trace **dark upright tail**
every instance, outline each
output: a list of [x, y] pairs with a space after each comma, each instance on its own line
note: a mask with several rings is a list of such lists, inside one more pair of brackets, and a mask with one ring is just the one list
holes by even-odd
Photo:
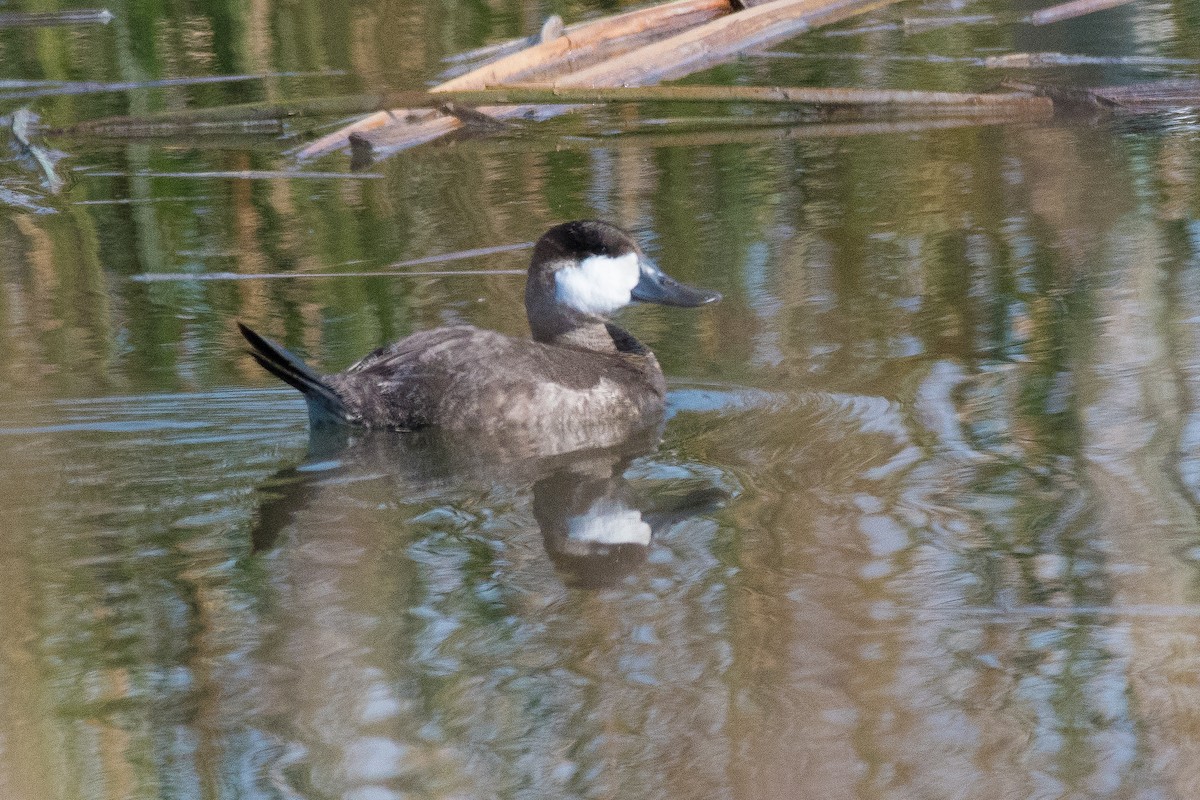
[[345, 424], [353, 421], [353, 417], [336, 391], [298, 357], [280, 345], [262, 336], [238, 321], [238, 328], [251, 347], [250, 354], [264, 369], [300, 391], [308, 404], [310, 420], [314, 425], [334, 423]]

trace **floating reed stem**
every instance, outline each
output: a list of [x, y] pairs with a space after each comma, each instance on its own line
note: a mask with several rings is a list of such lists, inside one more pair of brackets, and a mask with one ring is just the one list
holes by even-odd
[[[730, 13], [734, 10], [730, 0], [676, 0], [671, 2], [565, 27], [561, 35], [512, 53], [434, 87], [433, 91], [452, 89], [480, 89], [501, 83], [550, 78], [609, 59], [656, 40]], [[404, 127], [408, 142], [430, 141], [452, 131], [461, 124], [455, 117], [437, 114], [420, 125], [402, 123], [408, 118], [407, 108], [398, 104], [374, 109], [367, 116], [305, 145], [296, 155], [301, 159], [313, 158], [349, 147], [351, 135], [365, 136], [378, 129]], [[482, 113], [497, 116], [490, 109], [481, 109]], [[523, 112], [514, 110], [508, 116], [518, 116]]]
[[559, 86], [644, 86], [680, 77], [724, 62], [751, 48], [767, 47], [813, 29], [894, 4], [897, 0], [774, 0], [727, 15], [590, 67], [564, 76], [554, 82]]
[[1049, 109], [1049, 100], [1019, 92], [991, 94], [840, 88], [715, 86], [553, 87], [539, 86], [507, 86], [481, 90], [459, 90], [434, 93], [411, 91], [317, 98], [282, 104], [249, 104], [162, 112], [146, 115], [103, 118], [57, 129], [56, 133], [126, 136], [175, 135], [220, 130], [227, 133], [230, 128], [277, 130], [271, 127], [287, 121], [312, 116], [369, 112], [399, 104], [411, 109], [439, 109], [450, 103], [471, 107], [660, 102], [681, 103], [731, 103], [797, 106], [816, 108], [848, 108], [884, 110], [947, 108], [963, 114], [979, 109], [1037, 113]]
[[[740, 0], [736, 9], [730, 0], [723, 0], [708, 12], [714, 19], [689, 19], [682, 24], [658, 25], [620, 37], [620, 49], [603, 52], [603, 59], [593, 63], [596, 50], [584, 60], [576, 60], [575, 34], [568, 34], [508, 57], [531, 59], [518, 70], [516, 61], [504, 69], [512, 71], [503, 76], [487, 77], [501, 62], [488, 65], [452, 81], [433, 88], [436, 93], [481, 82], [486, 85], [534, 80], [559, 86], [596, 87], [645, 86], [706, 69], [729, 60], [750, 49], [769, 46], [809, 30], [893, 4], [899, 0], [771, 0], [767, 2]], [[373, 160], [451, 133], [462, 125], [458, 119], [442, 114], [418, 121], [409, 121], [406, 109], [396, 107], [387, 114], [374, 114], [313, 142], [296, 153], [298, 159], [310, 158], [353, 146], [356, 161]], [[478, 110], [495, 118], [511, 118], [540, 109], [483, 107]], [[549, 47], [567, 47], [551, 61], [534, 51]], [[621, 15], [594, 24], [613, 24]], [[676, 4], [642, 10], [647, 14]]]

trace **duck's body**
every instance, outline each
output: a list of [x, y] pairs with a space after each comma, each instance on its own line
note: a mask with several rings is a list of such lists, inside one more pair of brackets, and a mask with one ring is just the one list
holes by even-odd
[[555, 226], [535, 246], [526, 289], [526, 307], [534, 339], [519, 339], [464, 324], [420, 332], [374, 352], [339, 374], [319, 376], [292, 354], [244, 326], [240, 327], [260, 365], [305, 393], [313, 425], [335, 423], [412, 430], [433, 426], [451, 431], [489, 435], [512, 431], [560, 439], [588, 429], [604, 428], [617, 438], [658, 421], [664, 408], [665, 381], [655, 355], [629, 333], [607, 321], [607, 315], [634, 299], [677, 305], [698, 305], [716, 300], [720, 296], [677, 284], [648, 263], [628, 234], [606, 223], [587, 221]]

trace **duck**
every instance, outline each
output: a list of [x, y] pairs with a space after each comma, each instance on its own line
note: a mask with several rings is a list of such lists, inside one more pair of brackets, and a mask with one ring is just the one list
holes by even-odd
[[566, 449], [585, 443], [603, 447], [662, 421], [666, 402], [666, 381], [654, 352], [610, 319], [618, 310], [635, 302], [694, 308], [720, 301], [720, 293], [687, 285], [668, 276], [649, 259], [629, 231], [601, 220], [577, 220], [552, 226], [534, 245], [523, 297], [531, 338], [519, 338], [465, 324], [420, 331], [370, 353], [340, 373], [321, 375], [284, 347], [238, 321], [252, 357], [263, 369], [303, 393], [312, 429], [340, 426], [415, 431], [430, 428], [468, 436], [495, 437], [510, 433], [562, 442]]

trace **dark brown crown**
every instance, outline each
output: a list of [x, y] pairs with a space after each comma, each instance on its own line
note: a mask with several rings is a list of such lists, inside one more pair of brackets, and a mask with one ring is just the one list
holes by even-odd
[[551, 228], [540, 238], [535, 247], [532, 259], [534, 264], [545, 264], [575, 261], [594, 255], [617, 257], [638, 251], [637, 245], [628, 233], [615, 225], [600, 220], [579, 220], [560, 224]]

